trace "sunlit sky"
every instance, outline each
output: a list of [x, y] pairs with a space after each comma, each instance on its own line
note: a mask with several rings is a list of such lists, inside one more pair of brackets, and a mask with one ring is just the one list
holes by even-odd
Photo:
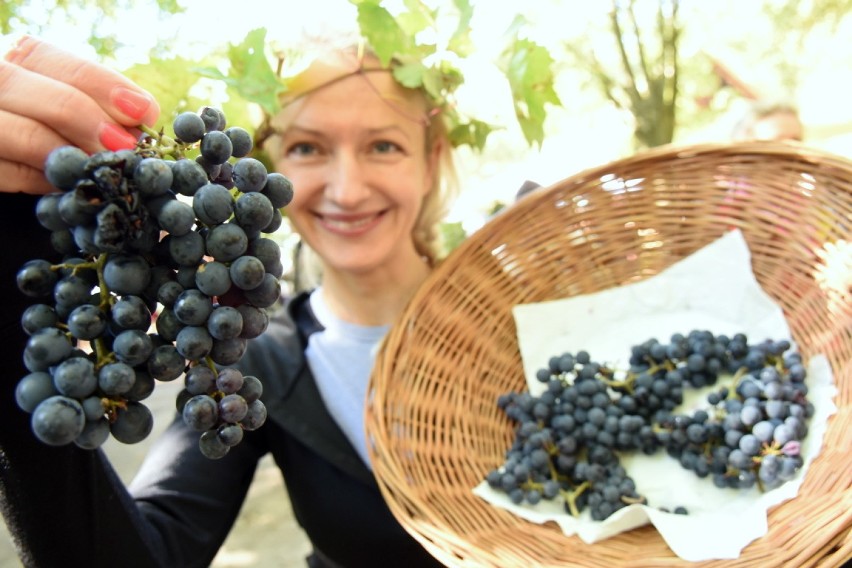
[[[543, 148], [529, 151], [512, 119], [509, 93], [492, 63], [500, 48], [503, 34], [520, 9], [528, 20], [533, 38], [548, 47], [587, 31], [591, 18], [601, 15], [600, 3], [577, 0], [526, 0], [522, 3], [472, 0], [475, 8], [471, 29], [472, 39], [479, 52], [464, 68], [467, 88], [459, 93], [462, 110], [467, 106], [479, 118], [508, 125], [506, 129], [496, 135], [498, 159], [477, 160], [469, 157], [460, 165], [466, 189], [456, 208], [459, 212], [485, 208], [495, 199], [509, 201], [526, 178], [545, 184], [556, 182], [578, 171], [619, 158], [629, 152], [630, 123], [622, 113], [600, 102], [599, 94], [570, 88], [560, 93], [566, 108], [553, 113]], [[265, 26], [269, 39], [286, 43], [300, 36], [304, 30], [320, 31], [353, 30], [356, 10], [347, 0], [243, 0], [238, 3], [221, 0], [184, 0], [185, 12], [158, 21], [155, 2], [141, 1], [122, 13], [117, 21], [98, 24], [104, 33], [116, 33], [123, 44], [115, 66], [121, 68], [145, 60], [150, 49], [168, 37], [170, 51], [192, 57], [225, 43], [241, 41], [249, 30]], [[814, 132], [848, 124], [848, 130], [811, 141], [829, 151], [852, 156], [852, 105], [848, 104], [849, 89], [843, 78], [852, 70], [852, 46], [845, 42], [816, 48], [809, 74], [796, 96], [804, 121]], [[761, 42], [768, 32], [755, 26], [761, 3], [732, 0], [708, 1], [683, 2], [694, 14], [704, 10], [706, 21], [725, 21], [724, 30], [708, 29], [707, 34], [693, 34], [689, 43], [682, 46], [682, 55], [707, 50], [725, 56], [725, 41], [750, 38]], [[82, 55], [95, 58], [94, 50], [86, 43], [94, 17], [80, 13], [78, 20], [52, 17], [38, 35]], [[751, 83], [767, 92], [777, 88], [770, 69], [733, 59], [728, 62], [738, 72], [747, 73]], [[716, 128], [691, 134], [684, 142], [725, 139], [735, 118], [733, 114], [722, 118]], [[34, 22], [44, 22], [54, 3], [50, 0], [34, 0], [29, 3], [28, 12]], [[2, 37], [4, 53], [17, 35]], [[587, 37], [587, 41], [612, 41], [607, 37]]]

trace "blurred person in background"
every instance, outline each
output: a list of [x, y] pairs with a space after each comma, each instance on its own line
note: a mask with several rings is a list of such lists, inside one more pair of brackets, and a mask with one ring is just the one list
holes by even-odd
[[735, 126], [732, 133], [732, 139], [736, 141], [748, 141], [752, 140], [769, 141], [782, 141], [787, 140], [801, 142], [804, 138], [804, 128], [797, 107], [787, 102], [771, 101], [756, 101]]

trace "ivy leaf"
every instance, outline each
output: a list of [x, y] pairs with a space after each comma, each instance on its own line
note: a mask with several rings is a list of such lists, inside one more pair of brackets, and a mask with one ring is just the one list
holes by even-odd
[[542, 144], [544, 136], [543, 126], [547, 113], [545, 104], [561, 105], [561, 102], [553, 87], [554, 79], [552, 69], [553, 59], [547, 49], [531, 40], [517, 38], [505, 52], [503, 63], [504, 71], [510, 84], [516, 116], [526, 139], [530, 144], [534, 143]]
[[266, 32], [265, 28], [259, 28], [249, 32], [242, 43], [228, 46], [228, 55], [230, 62], [230, 69], [227, 75], [215, 68], [208, 67], [195, 69], [202, 76], [223, 81], [245, 100], [259, 104], [268, 114], [275, 114], [279, 107], [278, 97], [285, 89], [283, 85], [272, 68], [265, 54], [265, 40]]
[[473, 49], [470, 37], [470, 24], [473, 14], [473, 8], [468, 0], [453, 0], [454, 5], [459, 12], [459, 21], [455, 31], [449, 40], [448, 45], [448, 49], [463, 57], [469, 56]]
[[383, 66], [387, 66], [394, 57], [401, 53], [410, 53], [414, 51], [415, 44], [411, 36], [406, 33], [389, 11], [379, 5], [379, 0], [351, 0], [357, 7], [358, 14], [357, 19], [362, 34], [367, 40]]
[[449, 137], [451, 144], [455, 147], [462, 145], [469, 145], [473, 150], [481, 151], [484, 147], [488, 136], [495, 128], [495, 127], [483, 121], [472, 119], [465, 123], [458, 124], [450, 130]]
[[[174, 115], [189, 108], [190, 101], [188, 97], [188, 93], [193, 85], [198, 81], [199, 75], [186, 71], [199, 63], [179, 57], [167, 59], [151, 58], [147, 63], [134, 65], [123, 71], [127, 77], [150, 92], [159, 104], [161, 109], [172, 109]], [[159, 122], [166, 124], [171, 122], [174, 116], [161, 116]]]
[[416, 89], [424, 85], [424, 77], [429, 71], [419, 59], [413, 58], [403, 58], [400, 64], [393, 68], [393, 75], [397, 82], [408, 88]]
[[436, 101], [440, 102], [443, 101], [444, 96], [443, 92], [444, 82], [444, 78], [440, 69], [434, 67], [423, 69], [422, 84], [428, 95]]
[[422, 31], [435, 25], [436, 11], [430, 10], [422, 0], [403, 0], [408, 11], [399, 15], [397, 19], [400, 26], [408, 35], [413, 36]]

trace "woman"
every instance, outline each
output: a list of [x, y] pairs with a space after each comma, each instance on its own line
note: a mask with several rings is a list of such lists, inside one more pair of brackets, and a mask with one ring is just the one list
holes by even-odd
[[[39, 444], [28, 431], [27, 416], [15, 408], [7, 381], [0, 434], [4, 515], [27, 565], [208, 566], [237, 516], [259, 459], [270, 451], [283, 472], [295, 514], [314, 547], [309, 566], [433, 566], [439, 564], [392, 518], [370, 470], [363, 425], [364, 395], [377, 344], [435, 263], [434, 226], [443, 215], [449, 147], [443, 125], [420, 92], [404, 89], [374, 61], [339, 51], [317, 61], [295, 81], [264, 145], [276, 168], [294, 182], [295, 197], [287, 209], [291, 223], [322, 263], [322, 286], [289, 299], [263, 336], [251, 341], [239, 367], [263, 380], [268, 420], [220, 460], [209, 460], [198, 451], [198, 436], [177, 420], [155, 444], [128, 492], [121, 486], [102, 453]], [[32, 38], [24, 38], [0, 66], [0, 124], [6, 133], [0, 142], [0, 181], [7, 193], [2, 222], [4, 242], [27, 240], [26, 244], [4, 259], [6, 266], [45, 256], [47, 234], [34, 223], [34, 197], [22, 194], [50, 191], [40, 170], [50, 149], [72, 143], [88, 151], [133, 147], [135, 136], [127, 127], [154, 123], [160, 110], [150, 96], [124, 78]], [[3, 307], [3, 343], [15, 377], [24, 374], [20, 355], [24, 340], [20, 330], [21, 296], [5, 276], [2, 289], [15, 305]]]

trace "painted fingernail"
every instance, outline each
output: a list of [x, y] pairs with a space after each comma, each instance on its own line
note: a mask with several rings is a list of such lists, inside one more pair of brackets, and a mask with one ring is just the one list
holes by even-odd
[[98, 137], [102, 145], [109, 150], [116, 151], [123, 149], [131, 149], [135, 147], [136, 143], [136, 139], [122, 127], [112, 123], [102, 123], [99, 128]]
[[128, 117], [134, 120], [140, 120], [151, 106], [152, 101], [150, 97], [144, 94], [125, 87], [115, 87], [111, 93], [111, 98], [114, 105], [123, 113]]

